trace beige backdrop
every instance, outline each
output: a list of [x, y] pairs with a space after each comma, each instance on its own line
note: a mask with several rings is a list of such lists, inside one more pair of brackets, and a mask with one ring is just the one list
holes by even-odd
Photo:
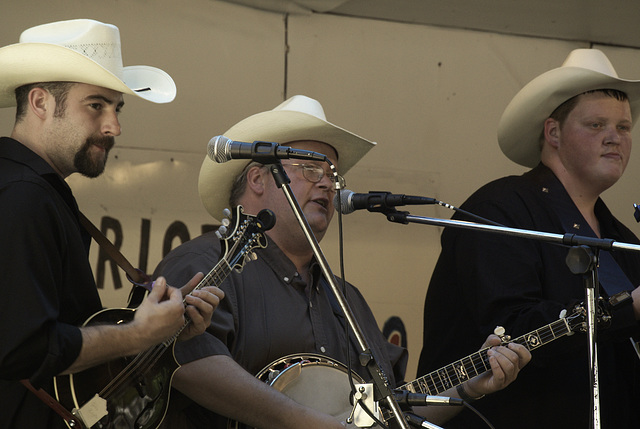
[[[525, 170], [504, 158], [496, 143], [496, 126], [503, 109], [517, 90], [538, 74], [560, 65], [570, 50], [590, 44], [533, 38], [317, 14], [285, 16], [215, 1], [123, 0], [4, 0], [0, 20], [0, 46], [17, 42], [21, 30], [45, 22], [75, 18], [93, 18], [120, 26], [125, 65], [142, 64], [158, 66], [172, 75], [178, 86], [178, 98], [169, 105], [156, 105], [128, 97], [122, 114], [123, 134], [118, 140], [104, 176], [93, 180], [73, 176], [68, 180], [84, 212], [97, 226], [108, 220], [121, 226], [121, 237], [109, 230], [110, 239], [121, 239], [122, 251], [133, 264], [151, 272], [162, 256], [162, 246], [168, 231], [184, 231], [190, 238], [199, 234], [203, 225], [214, 223], [200, 204], [196, 188], [198, 172], [209, 140], [250, 114], [272, 108], [291, 95], [304, 94], [320, 100], [330, 121], [379, 143], [347, 176], [347, 188], [356, 192], [378, 190], [433, 197], [458, 207], [481, 184], [507, 174], [519, 174]], [[344, 217], [345, 277], [363, 290], [381, 326], [391, 316], [400, 316], [406, 327], [410, 360], [407, 377], [412, 380], [421, 346], [423, 302], [428, 281], [439, 251], [439, 227], [390, 223], [382, 214], [361, 211]], [[640, 202], [636, 185], [640, 177], [636, 155], [622, 181], [604, 197], [617, 216], [639, 235], [640, 228], [633, 219], [633, 202]], [[638, 49], [602, 46], [622, 78], [640, 78]], [[130, 287], [119, 272], [121, 288], [116, 290], [109, 266], [100, 292], [107, 306], [124, 306]], [[334, 273], [339, 274], [337, 221], [321, 244]], [[440, 206], [410, 207], [411, 214], [447, 218], [452, 212]], [[9, 135], [13, 121], [13, 108], [0, 111], [2, 134]], [[102, 272], [95, 245], [90, 256], [96, 273]], [[174, 238], [169, 246], [177, 246], [182, 238]]]

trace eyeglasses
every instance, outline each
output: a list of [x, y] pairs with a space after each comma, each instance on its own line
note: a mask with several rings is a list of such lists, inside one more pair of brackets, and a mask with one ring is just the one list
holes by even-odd
[[[325, 175], [330, 178], [333, 183], [334, 179], [334, 176], [332, 172], [327, 173], [321, 166], [314, 164], [294, 163], [289, 164], [283, 164], [285, 167], [290, 166], [301, 168], [303, 173], [304, 178], [310, 182], [315, 183], [320, 182]], [[344, 188], [346, 185], [346, 180], [341, 176], [337, 174], [337, 178], [339, 185], [340, 183], [340, 188]]]

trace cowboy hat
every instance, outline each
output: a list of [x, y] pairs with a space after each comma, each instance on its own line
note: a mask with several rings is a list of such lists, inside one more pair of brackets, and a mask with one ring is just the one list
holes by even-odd
[[588, 91], [600, 89], [612, 89], [621, 91], [627, 94], [634, 123], [640, 112], [640, 81], [627, 80], [619, 78], [612, 65], [604, 53], [596, 49], [576, 49], [569, 54], [561, 67], [550, 70], [535, 78], [520, 90], [511, 101], [503, 113], [498, 126], [498, 139], [501, 150], [510, 160], [527, 167], [535, 167], [540, 161], [540, 145], [544, 122], [558, 106], [573, 97]]
[[[301, 95], [295, 95], [271, 110], [255, 114], [237, 123], [224, 133], [224, 136], [232, 140], [249, 142], [258, 141], [272, 142], [284, 145], [291, 142], [303, 140], [319, 141], [331, 145], [339, 156], [339, 172], [343, 175], [369, 151], [375, 144], [327, 121], [322, 106], [317, 100]], [[206, 156], [200, 171], [198, 186], [200, 197], [207, 211], [216, 219], [220, 219], [225, 208], [229, 208], [229, 199], [233, 182], [250, 161], [241, 159], [218, 164]]]
[[168, 74], [158, 68], [140, 65], [123, 67], [119, 31], [116, 26], [87, 19], [76, 19], [45, 24], [27, 29], [21, 34], [19, 43], [0, 48], [0, 107], [16, 106], [15, 89], [23, 85], [32, 83], [61, 81], [85, 83], [103, 87], [127, 94], [131, 94], [156, 103], [166, 103], [172, 101], [176, 94], [176, 85]]

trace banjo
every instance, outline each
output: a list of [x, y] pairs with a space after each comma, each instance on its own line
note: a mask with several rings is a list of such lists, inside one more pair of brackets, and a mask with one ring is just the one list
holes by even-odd
[[[287, 355], [271, 363], [260, 371], [256, 377], [275, 388], [302, 405], [333, 416], [348, 427], [373, 427], [373, 419], [370, 424], [361, 424], [356, 420], [354, 426], [349, 418], [353, 414], [357, 415], [363, 413], [353, 413], [354, 407], [351, 403], [351, 386], [347, 375], [352, 375], [354, 384], [363, 384], [364, 380], [357, 374], [351, 371], [343, 364], [329, 357], [315, 354]], [[468, 380], [491, 370], [487, 354], [487, 347], [397, 388], [401, 390], [430, 395], [437, 395]], [[534, 350], [562, 337], [571, 335], [579, 330], [584, 330], [586, 311], [582, 305], [576, 305], [569, 316], [564, 309], [558, 320], [514, 339], [504, 334], [504, 328], [498, 326], [494, 332], [502, 339], [502, 345], [512, 342], [523, 345], [530, 351]], [[394, 419], [392, 415], [386, 415], [383, 420]], [[375, 406], [372, 411], [375, 415], [378, 411]], [[364, 415], [365, 420], [370, 418]]]

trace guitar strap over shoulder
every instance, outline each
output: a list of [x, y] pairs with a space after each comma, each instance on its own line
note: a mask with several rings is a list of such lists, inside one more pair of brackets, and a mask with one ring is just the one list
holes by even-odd
[[126, 272], [128, 280], [134, 285], [131, 291], [128, 302], [130, 308], [137, 307], [141, 302], [146, 294], [151, 288], [151, 278], [141, 270], [135, 268], [92, 222], [81, 212], [79, 212], [79, 219], [81, 224], [105, 252], [114, 261]]

